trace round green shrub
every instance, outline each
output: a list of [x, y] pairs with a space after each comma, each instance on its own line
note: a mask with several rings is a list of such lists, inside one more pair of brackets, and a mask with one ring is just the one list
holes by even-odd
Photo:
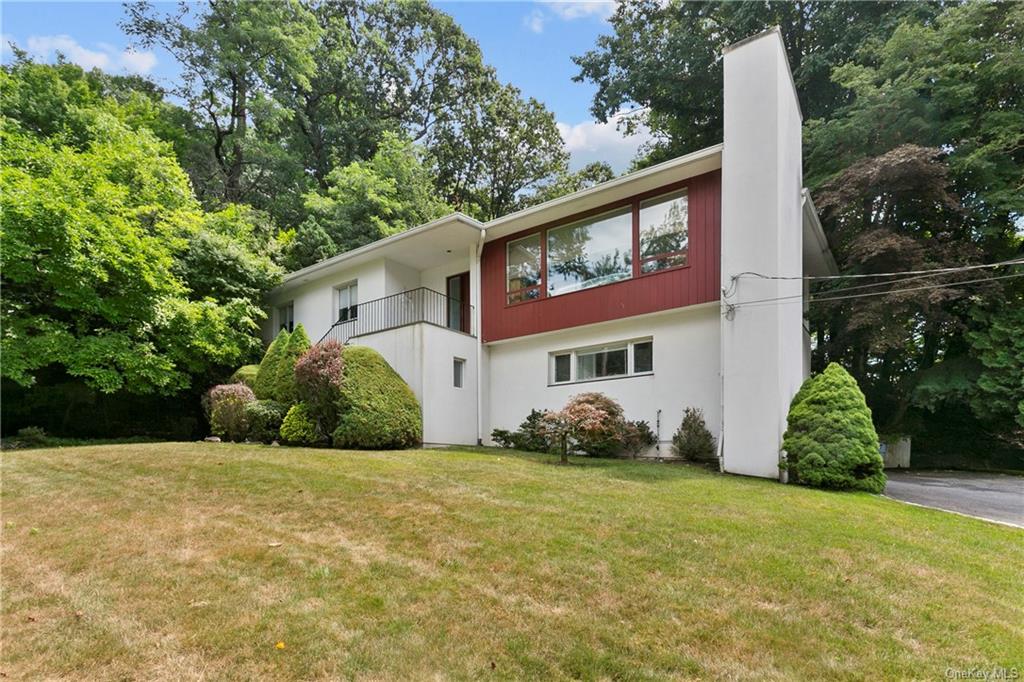
[[212, 387], [204, 397], [203, 402], [204, 409], [208, 409], [209, 419], [212, 433], [217, 436], [228, 440], [237, 441], [244, 440], [248, 432], [249, 422], [245, 406], [255, 400], [255, 395], [249, 387], [240, 383], [235, 384], [223, 384]]
[[370, 449], [397, 449], [415, 446], [422, 441], [422, 417], [418, 401], [410, 388], [378, 352], [370, 348], [358, 346], [345, 346], [342, 351], [343, 373], [338, 406], [338, 425], [332, 434], [334, 447]]
[[248, 439], [265, 443], [270, 443], [278, 439], [282, 423], [289, 409], [288, 405], [271, 400], [258, 400], [245, 404], [245, 410], [249, 425]]
[[673, 436], [672, 441], [673, 452], [679, 457], [696, 462], [709, 462], [717, 459], [716, 440], [707, 427], [703, 412], [700, 408], [687, 407], [684, 412], [682, 423]]
[[286, 329], [282, 328], [269, 347], [260, 363], [255, 381], [252, 388], [258, 398], [263, 399], [273, 399], [275, 391], [276, 372], [280, 359], [288, 344], [290, 334]]
[[886, 480], [876, 432], [864, 396], [853, 377], [837, 363], [831, 363], [822, 373], [807, 380], [792, 401], [787, 421], [788, 427], [783, 439], [783, 448], [786, 452], [786, 462], [782, 465], [795, 475], [797, 482], [814, 487], [843, 490], [860, 490], [880, 494], [884, 489]]
[[280, 436], [286, 443], [298, 445], [313, 445], [323, 440], [315, 422], [309, 413], [307, 406], [303, 403], [297, 403], [289, 408], [280, 428]]
[[342, 344], [332, 339], [314, 345], [296, 362], [294, 373], [298, 400], [306, 404], [311, 414], [317, 421], [323, 433], [330, 433], [336, 428], [338, 416], [337, 412], [343, 371]]
[[229, 383], [242, 383], [253, 389], [256, 379], [259, 369], [259, 365], [244, 365], [235, 371], [229, 379]]
[[294, 328], [283, 351], [278, 359], [275, 369], [275, 375], [272, 398], [282, 403], [291, 404], [298, 402], [297, 390], [295, 379], [295, 366], [300, 357], [310, 349], [310, 341], [301, 322]]

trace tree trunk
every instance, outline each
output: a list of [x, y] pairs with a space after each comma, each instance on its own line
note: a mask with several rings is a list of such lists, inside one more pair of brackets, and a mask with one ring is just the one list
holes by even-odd
[[232, 137], [232, 154], [225, 186], [225, 201], [230, 202], [238, 202], [241, 197], [241, 179], [244, 162], [244, 145], [247, 128], [247, 85], [243, 78], [239, 78], [237, 97], [233, 111], [234, 125], [234, 131]]

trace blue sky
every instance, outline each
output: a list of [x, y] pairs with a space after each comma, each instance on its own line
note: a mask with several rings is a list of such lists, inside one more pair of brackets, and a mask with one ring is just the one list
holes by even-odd
[[[435, 0], [434, 4], [454, 17], [467, 33], [479, 42], [486, 62], [495, 67], [501, 80], [518, 86], [525, 95], [537, 98], [555, 113], [575, 169], [593, 160], [607, 160], [619, 173], [627, 167], [644, 135], [625, 140], [612, 124], [596, 124], [589, 111], [594, 86], [571, 81], [578, 71], [570, 58], [594, 47], [597, 36], [610, 30], [607, 21], [613, 6], [607, 2], [451, 2]], [[4, 60], [10, 56], [6, 46], [10, 40], [39, 60], [52, 61], [58, 51], [85, 67], [100, 67], [106, 71], [140, 73], [166, 84], [174, 79], [177, 69], [171, 56], [161, 51], [134, 51], [118, 24], [124, 13], [120, 2], [4, 2], [1, 8]]]

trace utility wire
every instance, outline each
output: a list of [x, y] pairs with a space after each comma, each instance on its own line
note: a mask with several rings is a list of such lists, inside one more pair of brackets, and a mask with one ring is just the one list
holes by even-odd
[[[1020, 277], [1024, 277], [1024, 272], [956, 282], [940, 283], [911, 287], [896, 288], [884, 291], [832, 296], [808, 297], [808, 303], [816, 303], [876, 296], [882, 296], [907, 292], [956, 287], [960, 286]], [[741, 307], [794, 301], [804, 298], [803, 294], [793, 295], [727, 304], [730, 310]], [[853, 289], [857, 287], [837, 290], [837, 293]], [[897, 284], [900, 282], [888, 282], [892, 284]]]
[[826, 280], [889, 277], [898, 277], [906, 275], [920, 275], [958, 272], [1020, 264], [1024, 264], [1024, 258], [1017, 258], [994, 263], [931, 269], [881, 273], [852, 274], [821, 276], [780, 276], [766, 275], [758, 272], [746, 271], [733, 276], [734, 281], [743, 277], [755, 277], [770, 280]]

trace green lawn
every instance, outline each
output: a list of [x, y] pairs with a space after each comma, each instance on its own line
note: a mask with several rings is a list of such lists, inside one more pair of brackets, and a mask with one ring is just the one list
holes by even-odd
[[9, 678], [146, 679], [487, 678], [943, 678], [947, 668], [1024, 666], [1024, 531], [864, 495], [828, 493], [705, 472], [688, 466], [587, 460], [562, 468], [543, 458], [497, 452], [417, 451], [378, 453], [187, 443], [122, 445], [6, 452], [2, 453], [2, 661], [0, 671]]

